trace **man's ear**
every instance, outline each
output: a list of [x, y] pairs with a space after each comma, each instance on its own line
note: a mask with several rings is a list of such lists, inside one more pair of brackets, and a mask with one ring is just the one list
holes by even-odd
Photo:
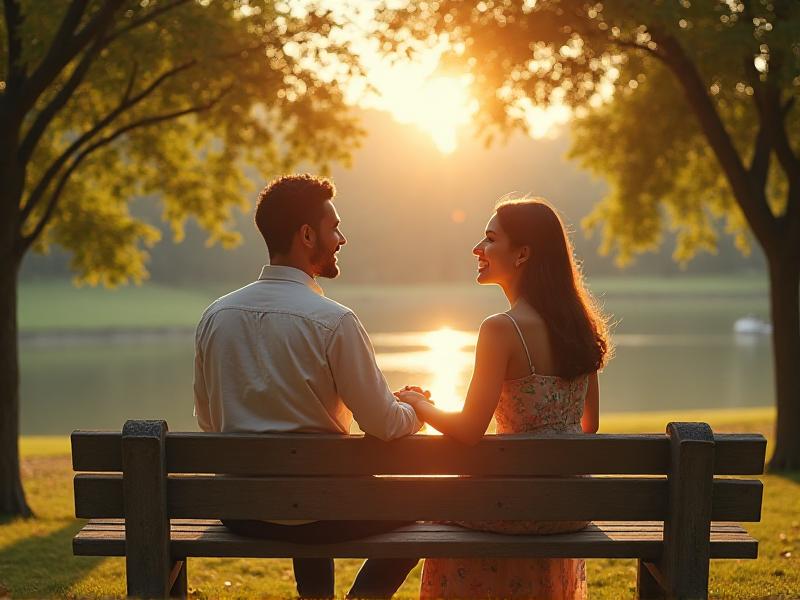
[[519, 267], [527, 261], [530, 257], [530, 247], [526, 245], [520, 247], [517, 258], [515, 261], [515, 266]]
[[303, 224], [299, 230], [300, 238], [301, 243], [305, 246], [312, 249], [315, 245], [316, 239], [316, 232], [311, 226], [307, 224]]

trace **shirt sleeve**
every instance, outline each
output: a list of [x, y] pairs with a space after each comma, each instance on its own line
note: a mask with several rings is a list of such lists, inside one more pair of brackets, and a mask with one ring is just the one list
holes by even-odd
[[198, 339], [196, 338], [195, 349], [193, 387], [194, 393], [194, 414], [201, 430], [207, 432], [212, 430], [209, 402], [203, 369], [203, 359], [200, 345]]
[[383, 375], [376, 365], [373, 346], [361, 323], [353, 313], [346, 313], [333, 333], [327, 349], [327, 357], [339, 397], [351, 411], [360, 428], [367, 433], [384, 440], [389, 440], [416, 433], [424, 424], [416, 418], [416, 414], [411, 406], [398, 400], [392, 393]]

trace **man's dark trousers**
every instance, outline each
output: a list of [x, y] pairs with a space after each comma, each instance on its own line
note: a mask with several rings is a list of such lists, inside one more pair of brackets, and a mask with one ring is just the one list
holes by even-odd
[[[412, 523], [407, 521], [318, 521], [301, 525], [283, 525], [254, 520], [223, 520], [223, 525], [241, 535], [294, 543], [337, 543], [387, 532]], [[419, 558], [403, 559], [369, 559], [362, 566], [348, 594], [348, 598], [391, 598], [417, 563]], [[293, 558], [293, 564], [298, 593], [301, 598], [334, 598], [334, 558]]]

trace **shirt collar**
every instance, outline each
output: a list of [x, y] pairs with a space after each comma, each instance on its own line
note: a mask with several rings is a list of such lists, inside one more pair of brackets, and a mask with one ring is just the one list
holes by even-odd
[[323, 291], [316, 280], [303, 271], [293, 267], [286, 266], [264, 265], [258, 280], [272, 280], [289, 281], [302, 284], [306, 286], [319, 295], [324, 295]]

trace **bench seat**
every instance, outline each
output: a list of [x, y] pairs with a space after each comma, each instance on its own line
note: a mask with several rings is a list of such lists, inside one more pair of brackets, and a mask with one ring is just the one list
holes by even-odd
[[[216, 520], [173, 519], [171, 524], [170, 547], [176, 557], [258, 557], [263, 558], [332, 556], [340, 558], [429, 557], [523, 557], [638, 558], [655, 561], [661, 556], [663, 541], [663, 521], [596, 522], [580, 532], [538, 536], [508, 535], [476, 531], [449, 525], [421, 523], [407, 526], [394, 531], [347, 542], [325, 545], [285, 543], [245, 537], [231, 532]], [[94, 519], [89, 521], [75, 537], [73, 543], [74, 554], [94, 556], [125, 556], [125, 528], [123, 519]], [[758, 542], [737, 523], [711, 522], [710, 558], [757, 558]]]
[[[187, 557], [336, 558], [512, 557], [637, 558], [636, 593], [641, 600], [708, 598], [709, 558], [756, 559], [759, 544], [738, 523], [760, 521], [763, 482], [731, 476], [762, 474], [767, 441], [759, 434], [716, 434], [704, 423], [669, 423], [666, 434], [489, 435], [472, 447], [438, 436], [410, 436], [386, 443], [368, 436], [325, 434], [224, 434], [170, 433], [164, 421], [128, 421], [121, 432], [74, 432], [72, 436], [76, 517], [91, 519], [74, 538], [73, 549], [77, 556], [125, 556], [128, 596], [139, 598], [187, 597]], [[391, 532], [334, 544], [300, 544], [243, 537], [224, 528], [219, 519], [402, 520], [416, 523]], [[447, 520], [466, 521], [525, 520], [552, 521], [592, 520], [593, 524], [579, 532], [537, 536], [510, 535], [477, 531], [440, 523]]]

